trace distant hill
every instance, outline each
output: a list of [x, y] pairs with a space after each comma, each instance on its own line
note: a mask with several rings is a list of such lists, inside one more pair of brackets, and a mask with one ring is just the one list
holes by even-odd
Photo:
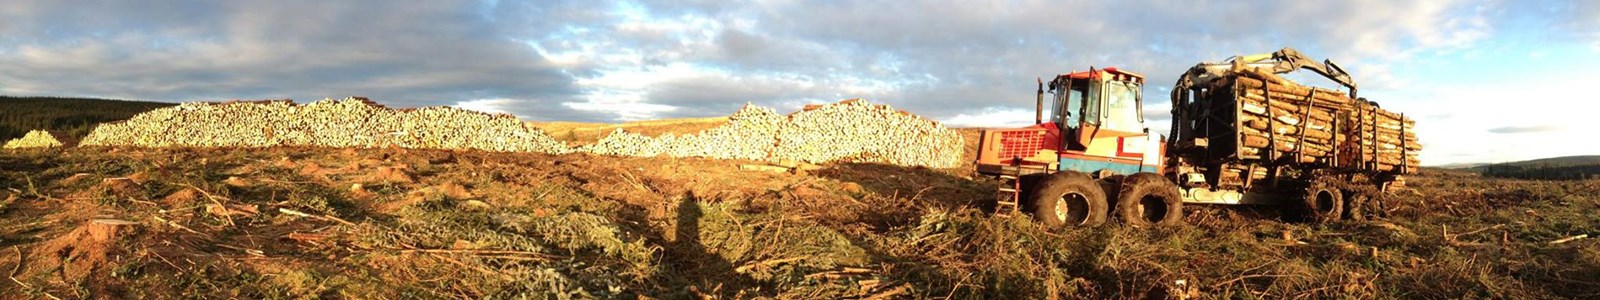
[[171, 103], [85, 98], [0, 96], [0, 142], [22, 136], [31, 130], [42, 129], [63, 132], [71, 136], [80, 138], [88, 134], [96, 124], [127, 119], [136, 114], [158, 108], [176, 105]]
[[1432, 166], [1427, 166], [1430, 167], [1445, 169], [1467, 169], [1481, 166], [1489, 164], [1487, 163], [1455, 163], [1451, 164], [1448, 164]]
[[1586, 179], [1600, 175], [1600, 155], [1588, 155], [1586, 156], [1572, 156], [1538, 159], [1525, 161], [1491, 164], [1468, 168], [1467, 170], [1480, 173], [1486, 176], [1527, 179]]

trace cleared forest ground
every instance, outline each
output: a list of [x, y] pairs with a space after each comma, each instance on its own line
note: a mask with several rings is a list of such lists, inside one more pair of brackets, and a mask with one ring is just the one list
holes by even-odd
[[[779, 173], [739, 169], [754, 161], [425, 150], [292, 148], [206, 149], [69, 148], [0, 151], [0, 273], [0, 298], [202, 297], [473, 298], [531, 295], [541, 298], [1007, 298], [1136, 298], [1159, 297], [1238, 298], [1591, 298], [1600, 296], [1600, 240], [1563, 238], [1600, 233], [1600, 181], [1531, 181], [1480, 178], [1470, 173], [1430, 170], [1408, 179], [1413, 190], [1392, 195], [1388, 219], [1316, 225], [1281, 222], [1273, 208], [1190, 205], [1183, 227], [1140, 229], [1119, 226], [1045, 231], [1025, 218], [998, 218], [987, 213], [994, 182], [972, 178], [971, 168], [937, 169], [837, 162], [809, 172]], [[975, 144], [975, 130], [963, 130]]]

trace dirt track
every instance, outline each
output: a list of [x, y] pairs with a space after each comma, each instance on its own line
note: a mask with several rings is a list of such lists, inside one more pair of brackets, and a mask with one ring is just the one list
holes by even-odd
[[[1430, 172], [1410, 180], [1418, 192], [1397, 195], [1391, 220], [1311, 226], [1277, 221], [1271, 209], [1192, 206], [1186, 227], [1145, 230], [1117, 226], [1047, 231], [1022, 218], [995, 218], [983, 212], [993, 183], [968, 179], [970, 167], [944, 170], [872, 164], [835, 164], [804, 174], [739, 170], [750, 161], [373, 149], [157, 150], [87, 148], [0, 152], [0, 268], [17, 280], [0, 280], [0, 298], [78, 297], [270, 297], [279, 296], [468, 298], [566, 294], [607, 298], [643, 295], [659, 298], [725, 297], [830, 298], [885, 296], [891, 298], [1028, 298], [1058, 295], [1073, 298], [1192, 296], [1207, 298], [1256, 297], [1424, 297], [1584, 298], [1600, 294], [1600, 249], [1593, 238], [1549, 244], [1564, 237], [1596, 233], [1600, 182], [1547, 182], [1480, 179], [1466, 174]], [[135, 221], [111, 231], [90, 228], [95, 219]]]

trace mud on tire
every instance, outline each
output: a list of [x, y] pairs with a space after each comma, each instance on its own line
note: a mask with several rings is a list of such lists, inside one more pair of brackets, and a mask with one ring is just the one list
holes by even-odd
[[1031, 197], [1033, 216], [1046, 227], [1057, 228], [1065, 226], [1097, 226], [1104, 223], [1108, 211], [1104, 191], [1087, 175], [1075, 172], [1060, 172], [1043, 179]]
[[1313, 223], [1325, 223], [1338, 220], [1342, 217], [1345, 206], [1343, 196], [1340, 189], [1333, 184], [1323, 180], [1314, 180], [1305, 188], [1301, 203], [1299, 203], [1298, 212], [1301, 216], [1303, 221]]
[[1378, 217], [1376, 214], [1381, 212], [1381, 194], [1374, 188], [1363, 187], [1344, 191], [1345, 201], [1343, 214], [1345, 219], [1350, 220], [1366, 220]]
[[1136, 227], [1169, 226], [1183, 224], [1182, 198], [1175, 184], [1160, 175], [1152, 173], [1138, 173], [1129, 176], [1124, 179], [1118, 194], [1116, 213], [1125, 224]]

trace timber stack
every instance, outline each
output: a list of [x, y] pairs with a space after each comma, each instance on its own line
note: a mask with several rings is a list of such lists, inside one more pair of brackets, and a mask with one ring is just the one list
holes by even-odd
[[835, 104], [813, 106], [785, 117], [768, 108], [748, 105], [728, 117], [727, 123], [697, 133], [651, 137], [619, 129], [593, 144], [571, 148], [507, 114], [494, 115], [447, 107], [432, 107], [398, 110], [386, 108], [360, 97], [341, 100], [325, 100], [299, 106], [288, 100], [215, 103], [189, 103], [142, 113], [124, 122], [101, 124], [84, 139], [83, 146], [198, 147], [243, 147], [304, 146], [366, 148], [472, 149], [489, 151], [559, 153], [582, 152], [606, 155], [691, 157], [762, 160], [785, 160], [815, 163], [834, 161], [871, 162], [943, 168], [959, 166], [964, 144], [961, 135], [931, 120], [860, 100], [848, 100]]
[[4, 149], [68, 147], [75, 145], [75, 140], [66, 135], [59, 132], [54, 132], [42, 130], [33, 130], [20, 137], [6, 142], [3, 146]]
[[909, 166], [948, 168], [959, 166], [965, 140], [959, 133], [933, 121], [883, 105], [874, 105], [858, 98], [832, 104], [812, 106], [790, 115], [778, 133], [777, 147], [772, 154], [773, 158], [816, 163], [831, 161], [873, 162]]
[[[1240, 69], [1214, 82], [1219, 85], [1211, 88], [1232, 92], [1215, 94], [1224, 97], [1231, 95], [1239, 110], [1239, 156], [1248, 159], [1325, 164], [1415, 174], [1420, 164], [1417, 156], [1422, 148], [1414, 132], [1415, 120], [1379, 108], [1374, 102], [1351, 98], [1343, 92], [1300, 85], [1269, 72], [1253, 69]], [[1255, 177], [1265, 177], [1264, 169], [1255, 169]]]
[[363, 98], [349, 98], [341, 100], [325, 100], [299, 106], [287, 100], [277, 101], [213, 103], [189, 103], [142, 113], [126, 121], [98, 125], [83, 141], [83, 146], [198, 147], [241, 147], [304, 146], [370, 148], [387, 147], [559, 153], [569, 152], [566, 145], [539, 132], [525, 129], [519, 119], [509, 115], [494, 115], [447, 107], [396, 110], [379, 106]]
[[728, 117], [726, 123], [697, 133], [675, 135], [670, 133], [655, 137], [650, 137], [617, 129], [594, 144], [578, 147], [578, 151], [607, 155], [618, 155], [652, 157], [663, 155], [674, 157], [699, 157], [725, 159], [743, 159], [758, 160], [767, 158], [774, 147], [776, 133], [785, 119], [772, 109], [748, 104]]
[[936, 122], [882, 105], [874, 105], [858, 98], [833, 104], [808, 106], [804, 110], [783, 117], [771, 109], [749, 105], [729, 117], [728, 123], [698, 133], [681, 135], [666, 134], [656, 137], [649, 137], [619, 129], [590, 145], [579, 147], [579, 151], [605, 155], [696, 157], [728, 159], [785, 160], [818, 163], [836, 161], [884, 163], [906, 166], [947, 168], [959, 166], [964, 143], [960, 135]]

